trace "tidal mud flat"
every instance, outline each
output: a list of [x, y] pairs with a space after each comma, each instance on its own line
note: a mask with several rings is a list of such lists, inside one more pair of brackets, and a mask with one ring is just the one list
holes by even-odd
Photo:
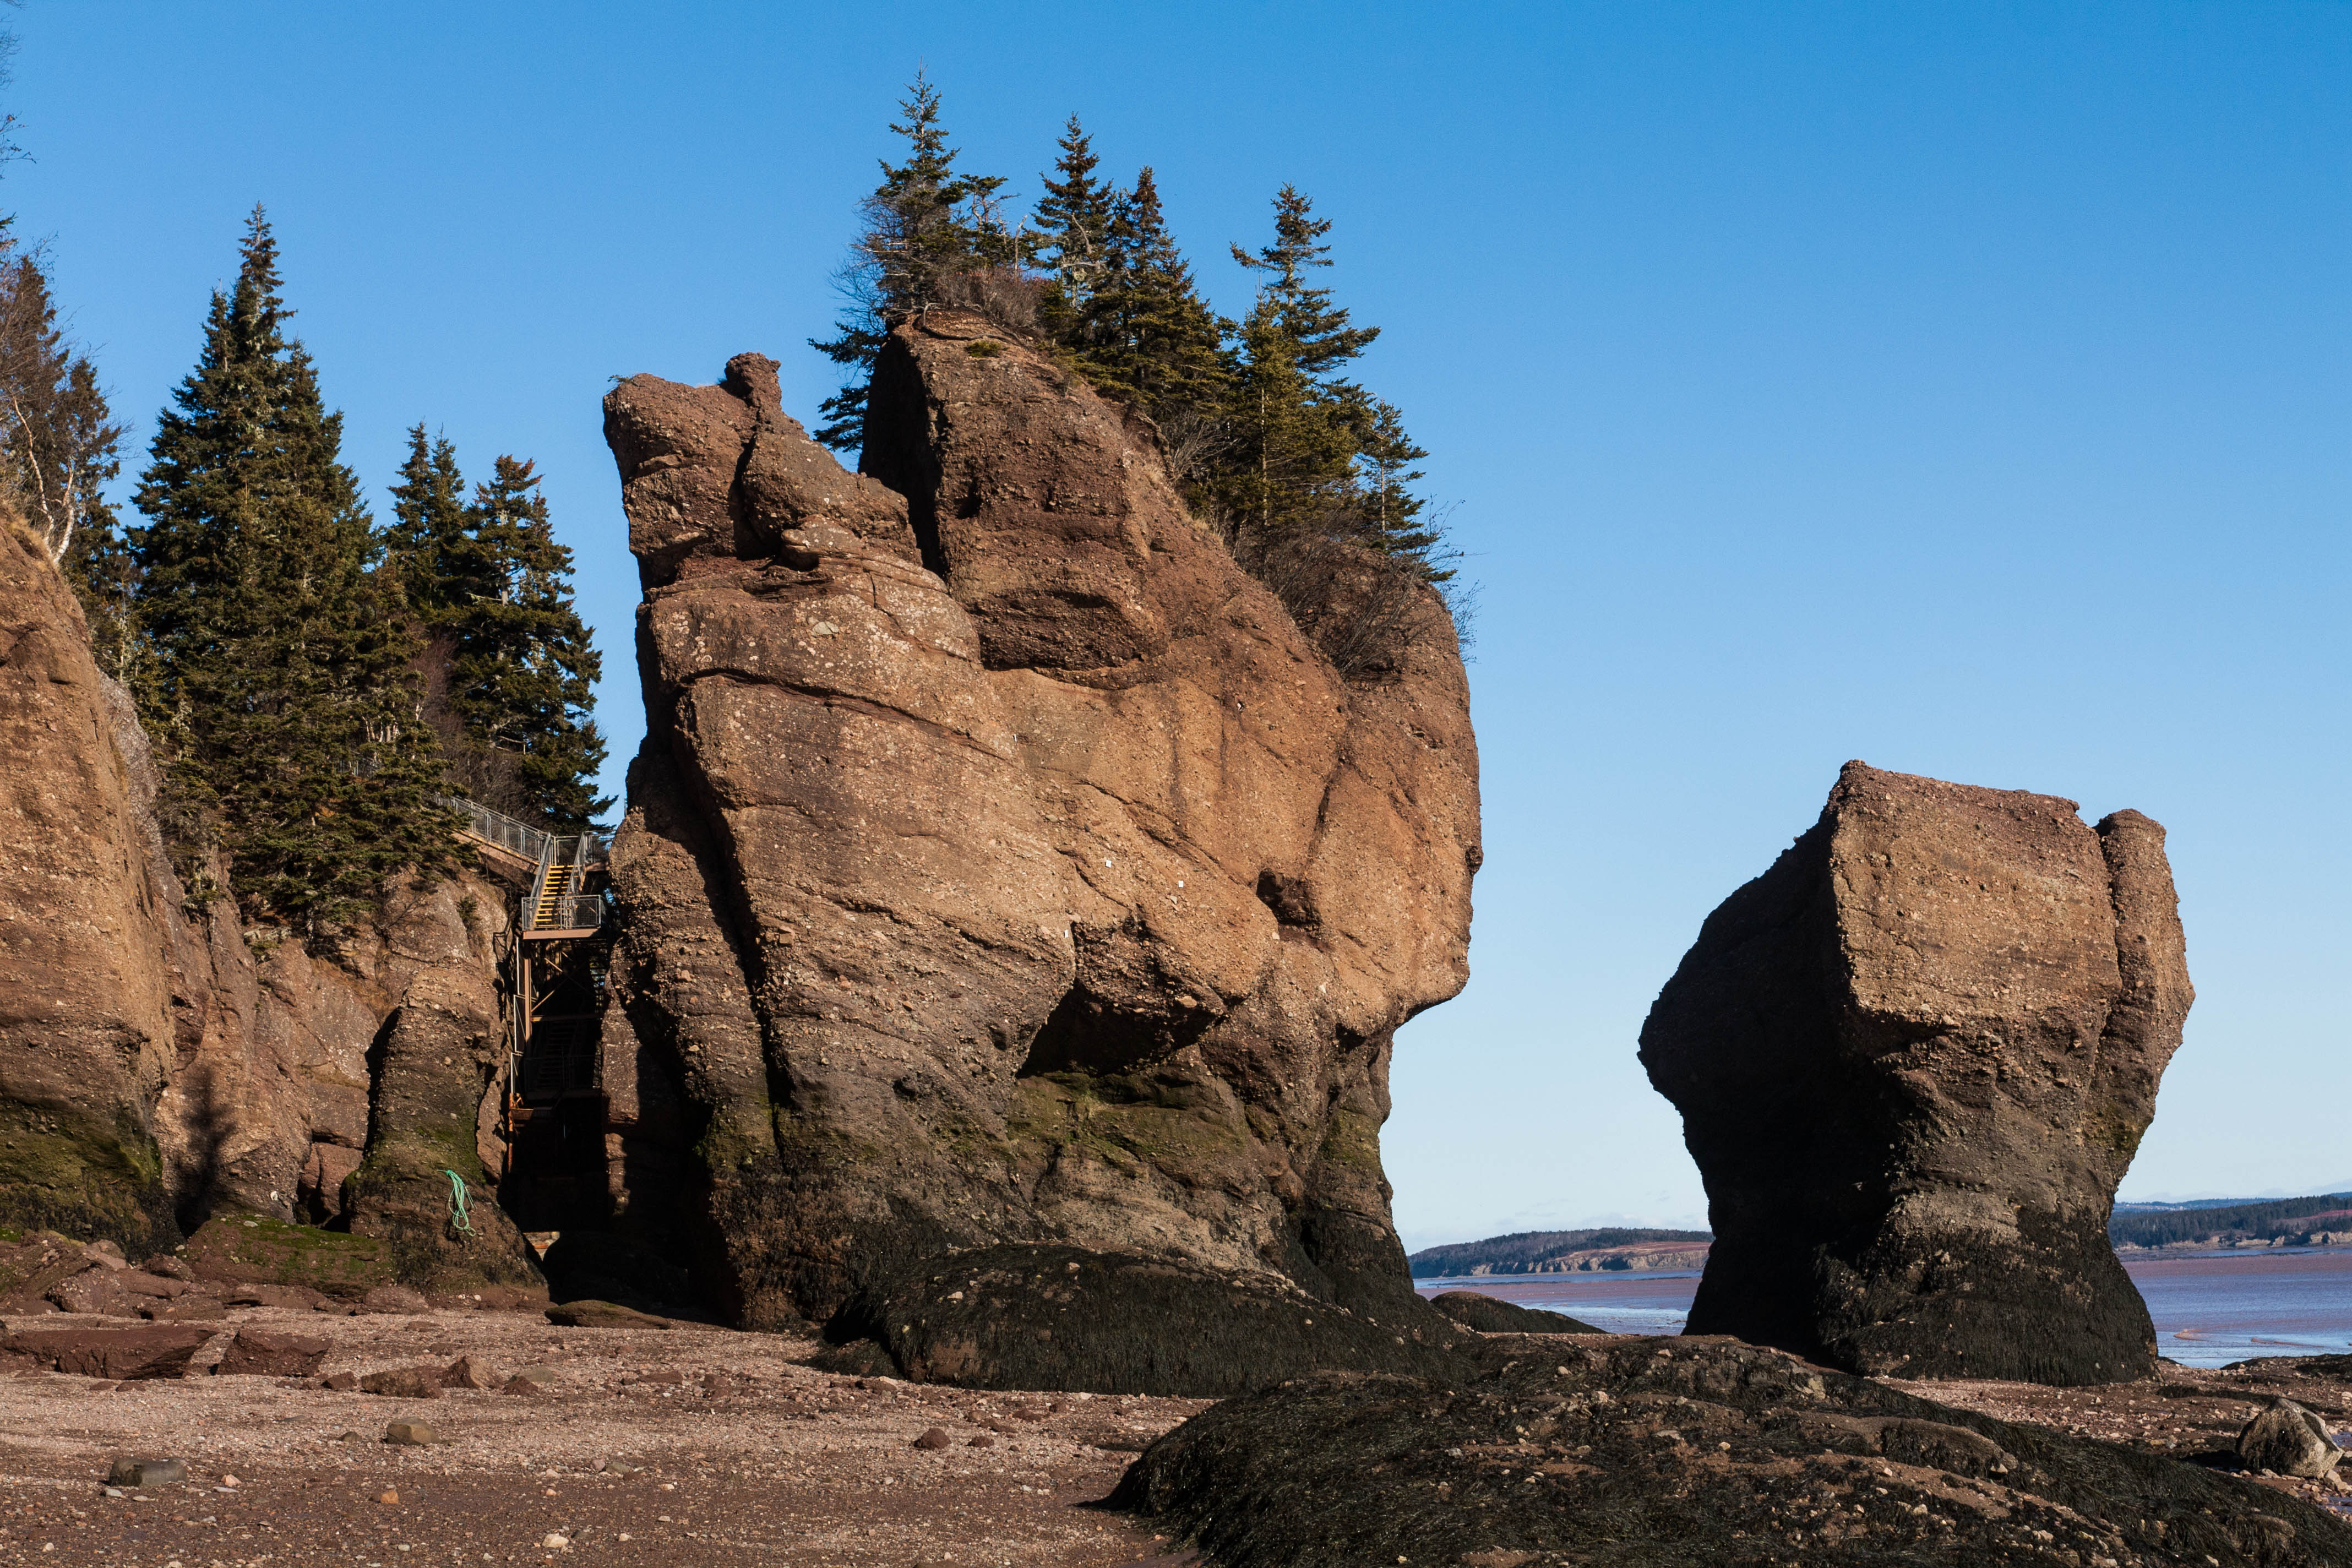
[[[309, 1568], [312, 1564], [586, 1563], [685, 1568], [745, 1563], [810, 1568], [907, 1568], [911, 1563], [1070, 1567], [1189, 1562], [1127, 1516], [1085, 1506], [1109, 1493], [1138, 1449], [1206, 1405], [1205, 1401], [988, 1393], [830, 1374], [799, 1363], [818, 1348], [811, 1340], [688, 1325], [664, 1330], [561, 1329], [525, 1312], [451, 1310], [354, 1317], [261, 1308], [234, 1314], [180, 1376], [122, 1382], [31, 1370], [0, 1377], [0, 1563]], [[326, 1338], [332, 1347], [312, 1377], [211, 1374], [233, 1331], [246, 1328]], [[436, 1398], [389, 1397], [320, 1386], [326, 1378], [413, 1366], [437, 1374], [461, 1356], [480, 1364], [492, 1389], [446, 1388]], [[110, 1496], [102, 1483], [118, 1458], [180, 1459], [186, 1479]], [[123, 1331], [121, 1320], [53, 1313], [9, 1321], [11, 1330]], [[425, 1423], [435, 1440], [421, 1447], [384, 1442], [393, 1423]], [[502, 1392], [520, 1372], [531, 1392]]]

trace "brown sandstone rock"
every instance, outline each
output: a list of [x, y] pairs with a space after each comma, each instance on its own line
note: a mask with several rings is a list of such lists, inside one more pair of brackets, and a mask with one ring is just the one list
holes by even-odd
[[1732, 1334], [1874, 1374], [2099, 1384], [2143, 1375], [2155, 1352], [2148, 1315], [2105, 1238], [2114, 1194], [2144, 1131], [2192, 996], [2161, 827], [2128, 810], [2085, 827], [2072, 801], [1958, 785], [1849, 763], [1816, 826], [1711, 915], [1643, 1026], [1641, 1055], [1654, 1085], [1684, 1112], [1686, 1142], [1707, 1184], [1716, 1238], [1689, 1321], [1691, 1332]]
[[[1478, 828], [1475, 749], [1450, 626], [1415, 645], [1394, 680], [1350, 687], [1179, 501], [1146, 429], [1020, 344], [968, 353], [992, 328], [949, 312], [897, 332], [877, 372], [869, 467], [893, 487], [844, 472], [778, 408], [772, 363], [741, 355], [719, 387], [631, 378], [607, 397], [606, 419], [646, 590], [641, 645], [650, 727], [612, 860], [622, 920], [604, 1081], [647, 1148], [615, 1173], [624, 1212], [698, 1233], [703, 1269], [747, 1325], [872, 1318], [951, 1247], [1014, 1243], [1176, 1258], [1238, 1279], [1271, 1275], [1339, 1308], [1450, 1331], [1412, 1296], [1377, 1156], [1393, 1028], [1462, 986]], [[647, 1131], [697, 1129], [705, 1174], [688, 1172], [688, 1137]], [[1134, 1332], [1183, 1337], [1187, 1325], [1135, 1321]]]
[[131, 1381], [179, 1376], [194, 1352], [210, 1340], [211, 1330], [173, 1324], [133, 1327], [39, 1330], [12, 1333], [0, 1342], [0, 1350], [29, 1357], [58, 1372], [89, 1377]]
[[424, 1366], [401, 1366], [366, 1373], [358, 1381], [361, 1391], [373, 1395], [412, 1398], [439, 1398], [443, 1395], [442, 1369]]
[[173, 1057], [173, 939], [164, 908], [179, 897], [152, 876], [130, 769], [118, 746], [108, 684], [90, 658], [82, 615], [64, 580], [14, 516], [0, 512], [0, 843], [8, 847], [0, 858], [0, 1222], [124, 1237], [144, 1251], [169, 1235], [169, 1213], [153, 1114]]
[[332, 1347], [325, 1338], [248, 1327], [239, 1329], [214, 1370], [215, 1375], [257, 1375], [300, 1377], [311, 1376]]

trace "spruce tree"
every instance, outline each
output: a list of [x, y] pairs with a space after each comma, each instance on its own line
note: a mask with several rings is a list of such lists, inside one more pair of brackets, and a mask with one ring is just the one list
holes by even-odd
[[155, 678], [143, 690], [143, 716], [164, 757], [185, 852], [213, 841], [230, 856], [233, 888], [247, 920], [282, 922], [314, 939], [366, 910], [395, 872], [439, 868], [450, 859], [449, 816], [436, 803], [439, 762], [410, 667], [417, 647], [394, 588], [369, 568], [377, 548], [353, 473], [340, 461], [341, 416], [325, 410], [311, 360], [288, 335], [274, 237], [259, 206], [247, 223], [236, 286], [213, 296], [200, 362], [162, 416], [135, 503], [149, 521], [131, 534], [141, 626], [153, 648]]
[[1097, 285], [1110, 261], [1114, 192], [1094, 178], [1099, 162], [1076, 115], [1072, 114], [1057, 144], [1061, 153], [1055, 169], [1059, 177], [1043, 179], [1044, 195], [1034, 207], [1027, 258], [1049, 273], [1039, 310], [1040, 326], [1049, 339], [1074, 348], [1091, 342], [1091, 306]]
[[1286, 330], [1278, 300], [1267, 290], [1240, 328], [1228, 418], [1232, 444], [1222, 458], [1215, 492], [1239, 531], [1266, 540], [1290, 530], [1327, 521], [1349, 500], [1355, 446], [1341, 406], [1325, 395], [1300, 365], [1297, 345]]
[[1425, 580], [1434, 583], [1449, 582], [1456, 574], [1435, 564], [1433, 552], [1444, 542], [1440, 532], [1422, 520], [1426, 502], [1410, 488], [1425, 475], [1411, 466], [1430, 456], [1405, 433], [1399, 409], [1384, 400], [1371, 399], [1357, 437], [1359, 483], [1367, 542], [1384, 552], [1410, 560]]
[[905, 120], [888, 128], [907, 140], [908, 157], [901, 165], [881, 161], [882, 182], [862, 205], [863, 227], [837, 282], [851, 302], [832, 340], [810, 340], [811, 345], [845, 371], [842, 390], [823, 402], [814, 438], [837, 450], [853, 450], [863, 443], [867, 386], [874, 360], [895, 321], [940, 303], [950, 281], [976, 272], [1015, 266], [1021, 247], [998, 210], [1002, 177], [964, 174], [954, 169], [958, 152], [948, 145], [938, 91], [919, 72], [900, 106]]
[[486, 588], [483, 567], [468, 533], [469, 516], [454, 447], [445, 437], [428, 441], [423, 422], [409, 430], [409, 451], [400, 471], [400, 482], [391, 487], [395, 518], [383, 538], [387, 563], [398, 581], [406, 602], [429, 625]]
[[478, 486], [467, 515], [471, 580], [445, 619], [452, 645], [448, 700], [469, 741], [511, 761], [524, 807], [562, 832], [584, 832], [614, 802], [593, 793], [593, 779], [604, 758], [605, 745], [589, 714], [602, 663], [571, 596], [572, 552], [555, 539], [533, 464], [501, 455], [490, 481]]
[[1314, 219], [1309, 199], [1286, 184], [1275, 198], [1276, 239], [1253, 256], [1236, 243], [1231, 248], [1234, 259], [1245, 268], [1266, 275], [1262, 292], [1274, 302], [1281, 331], [1293, 345], [1292, 358], [1301, 374], [1313, 380], [1326, 380], [1341, 365], [1360, 356], [1379, 335], [1379, 328], [1351, 328], [1347, 309], [1331, 304], [1331, 289], [1309, 287], [1310, 269], [1333, 266], [1324, 237], [1333, 226], [1329, 219]]
[[1166, 426], [1177, 426], [1218, 405], [1229, 389], [1231, 374], [1223, 348], [1232, 328], [1202, 298], [1188, 265], [1166, 226], [1152, 169], [1146, 165], [1130, 191], [1119, 194], [1110, 208], [1108, 255], [1091, 303], [1092, 342], [1079, 350], [1081, 366], [1098, 388], [1136, 405]]

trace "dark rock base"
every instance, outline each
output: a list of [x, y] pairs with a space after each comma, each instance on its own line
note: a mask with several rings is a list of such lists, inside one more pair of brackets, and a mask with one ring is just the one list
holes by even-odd
[[1570, 1563], [1632, 1565], [2098, 1563], [2352, 1564], [2352, 1527], [2298, 1500], [2193, 1466], [1964, 1412], [1735, 1341], [1623, 1338], [1591, 1346], [1533, 1338], [1490, 1338], [1466, 1349], [1455, 1378], [1320, 1377], [1217, 1405], [1147, 1449], [1109, 1500], [1194, 1543], [1220, 1568], [1346, 1568], [1400, 1562], [1506, 1568]]
[[1470, 1289], [1444, 1292], [1430, 1300], [1430, 1306], [1454, 1321], [1485, 1333], [1601, 1333], [1601, 1330], [1568, 1315], [1548, 1310], [1528, 1308]]
[[980, 1388], [1224, 1397], [1321, 1371], [1444, 1373], [1469, 1334], [1415, 1298], [1374, 1315], [1354, 1312], [1266, 1279], [1238, 1279], [1191, 1264], [1055, 1246], [1007, 1245], [935, 1258], [922, 1272], [868, 1296], [828, 1327], [837, 1347], [820, 1363], [841, 1372], [888, 1371], [911, 1380]]

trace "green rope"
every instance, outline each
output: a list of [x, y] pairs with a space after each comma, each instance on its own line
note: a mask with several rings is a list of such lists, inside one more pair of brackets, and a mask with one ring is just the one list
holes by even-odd
[[452, 1207], [450, 1224], [454, 1232], [468, 1236], [475, 1234], [468, 1215], [468, 1197], [467, 1185], [462, 1177], [453, 1170], [445, 1168], [445, 1173], [448, 1175], [452, 1184]]

